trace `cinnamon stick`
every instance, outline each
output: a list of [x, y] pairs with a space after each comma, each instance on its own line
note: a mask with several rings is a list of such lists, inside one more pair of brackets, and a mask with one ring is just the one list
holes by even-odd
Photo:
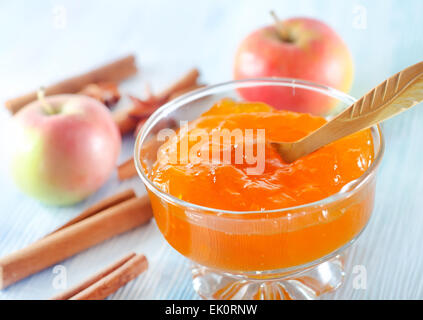
[[[45, 94], [46, 96], [65, 93], [76, 93], [80, 91], [89, 84], [100, 82], [119, 82], [133, 75], [137, 72], [137, 68], [135, 64], [135, 58], [132, 54], [123, 58], [102, 66], [86, 73], [70, 78], [49, 86], [45, 88]], [[14, 114], [19, 111], [22, 107], [37, 99], [37, 92], [36, 91], [8, 100], [5, 104], [12, 114]]]
[[119, 260], [105, 269], [98, 272], [88, 279], [77, 285], [51, 298], [51, 300], [67, 300], [95, 283], [121, 266], [126, 262], [135, 256], [136, 254], [132, 252]]
[[148, 263], [146, 257], [143, 255], [137, 255], [129, 260], [123, 265], [112, 272], [111, 273], [81, 292], [70, 298], [70, 300], [100, 300], [104, 299], [108, 296], [116, 291], [121, 287], [135, 278], [140, 274], [145, 271], [148, 267]]
[[187, 88], [196, 84], [199, 76], [199, 71], [195, 68], [190, 70], [179, 79], [173, 84], [157, 95], [158, 100], [161, 101], [167, 101], [172, 94], [178, 91], [183, 90]]
[[146, 257], [139, 254], [131, 253], [110, 266], [94, 275], [80, 284], [52, 298], [52, 300], [97, 300], [104, 299], [147, 269], [148, 265]]
[[184, 94], [200, 88], [205, 87], [205, 85], [203, 84], [195, 84], [183, 89], [179, 90], [174, 92], [170, 95], [169, 100], [170, 101]]
[[80, 91], [77, 93], [89, 96], [101, 102], [105, 105], [110, 108], [117, 104], [121, 97], [117, 82], [100, 82], [98, 83], [92, 83], [87, 85]]
[[[148, 100], [140, 100], [132, 96], [133, 101], [138, 100], [143, 103], [143, 109], [139, 111], [139, 104], [137, 107], [136, 103], [130, 108], [123, 110], [118, 110], [113, 113], [114, 119], [122, 135], [132, 132], [137, 128], [140, 121], [144, 121], [158, 108], [175, 97], [187, 92], [203, 86], [197, 83], [199, 75], [199, 70], [195, 68], [190, 70], [175, 82], [160, 93], [161, 94], [155, 95], [150, 93]], [[146, 106], [150, 106], [147, 109]]]
[[109, 208], [52, 234], [26, 247], [0, 259], [0, 289], [4, 288], [24, 278], [59, 262], [116, 235], [120, 234], [143, 224], [149, 221], [152, 217], [152, 212], [148, 197], [132, 198]]
[[137, 171], [135, 165], [134, 160], [132, 157], [118, 166], [118, 177], [121, 181], [124, 180], [128, 179], [136, 175], [137, 173]]
[[131, 110], [129, 109], [125, 109], [127, 110], [118, 110], [114, 112], [113, 111], [113, 116], [114, 120], [118, 127], [121, 134], [122, 135], [124, 135], [131, 132], [136, 128], [138, 121], [138, 120], [130, 116], [129, 114]]
[[102, 211], [118, 204], [132, 198], [136, 197], [135, 192], [131, 189], [129, 189], [104, 199], [85, 210], [80, 214], [49, 234], [47, 236], [66, 228], [71, 225], [72, 225], [89, 217]]

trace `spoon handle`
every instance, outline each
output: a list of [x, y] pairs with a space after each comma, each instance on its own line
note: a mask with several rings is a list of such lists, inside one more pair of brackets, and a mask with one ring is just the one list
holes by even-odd
[[403, 70], [389, 78], [373, 89], [337, 116], [323, 126], [297, 142], [292, 147], [297, 149], [297, 153], [307, 154], [312, 152], [327, 144], [359, 131], [370, 127], [396, 115], [410, 108], [423, 101], [423, 61]]

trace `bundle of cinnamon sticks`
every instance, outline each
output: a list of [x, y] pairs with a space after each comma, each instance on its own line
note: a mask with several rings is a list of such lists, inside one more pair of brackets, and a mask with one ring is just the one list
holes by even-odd
[[[130, 55], [123, 58], [102, 66], [80, 75], [72, 77], [52, 85], [45, 87], [45, 96], [67, 93], [76, 93], [81, 91], [88, 85], [97, 83], [106, 82], [118, 83], [136, 74], [138, 70], [135, 63], [135, 55]], [[16, 113], [26, 105], [31, 102], [37, 99], [37, 90], [29, 93], [9, 100], [4, 103], [12, 114]]]
[[114, 115], [114, 118], [120, 130], [121, 134], [126, 134], [132, 132], [136, 135], [148, 117], [161, 106], [166, 103], [181, 95], [202, 87], [205, 85], [198, 83], [199, 73], [198, 69], [195, 68], [190, 70], [175, 82], [158, 94], [157, 95], [150, 92], [149, 91], [146, 99], [142, 100], [131, 95], [130, 97], [133, 103], [131, 107], [126, 109], [117, 111]]
[[79, 284], [51, 298], [53, 300], [102, 300], [118, 290], [118, 289], [134, 279], [148, 268], [148, 263], [146, 257], [141, 254], [131, 253]]
[[[46, 87], [45, 90], [45, 96], [69, 93], [79, 93], [88, 95], [100, 101], [109, 107], [114, 106], [119, 100], [121, 96], [117, 84], [126, 79], [134, 75], [138, 72], [134, 55], [130, 55], [99, 67], [83, 74], [72, 77]], [[137, 133], [147, 118], [159, 107], [165, 103], [183, 94], [201, 87], [205, 85], [198, 83], [199, 73], [198, 69], [194, 68], [186, 73], [165, 89], [156, 95], [149, 92], [147, 99], [142, 100], [130, 95], [133, 104], [128, 108], [114, 111], [113, 114], [114, 119], [122, 135], [133, 132]], [[12, 114], [16, 113], [29, 103], [37, 99], [37, 92], [35, 91], [9, 100], [4, 103]]]
[[[148, 196], [137, 197], [133, 190], [127, 190], [107, 198], [92, 206], [70, 221], [50, 234], [26, 247], [8, 255], [0, 259], [0, 290], [28, 276], [38, 272], [114, 236], [135, 228], [148, 222], [153, 216]], [[136, 270], [145, 270], [146, 262], [142, 262], [140, 267], [137, 261]]]
[[[181, 95], [204, 86], [204, 85], [198, 83], [199, 71], [196, 69], [191, 69], [173, 84], [159, 94], [158, 95], [150, 94], [147, 100], [142, 100], [132, 97], [134, 104], [132, 108], [117, 113], [117, 117], [115, 119], [120, 129], [121, 133], [126, 133], [135, 129], [135, 136], [147, 118], [158, 108], [165, 103]], [[132, 157], [118, 165], [118, 176], [120, 180], [125, 180], [135, 176], [137, 173]]]

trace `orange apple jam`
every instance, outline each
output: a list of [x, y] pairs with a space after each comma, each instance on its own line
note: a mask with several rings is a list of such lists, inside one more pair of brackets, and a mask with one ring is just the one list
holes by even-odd
[[[244, 162], [234, 163], [236, 149], [242, 146], [232, 143], [230, 163], [215, 163], [204, 161], [197, 163], [183, 161], [182, 146], [184, 136], [201, 129], [211, 136], [215, 131], [242, 129], [240, 131], [264, 129], [266, 140], [286, 142], [298, 140], [321, 126], [327, 121], [323, 118], [305, 114], [276, 110], [266, 104], [251, 102], [237, 102], [224, 98], [196, 120], [190, 123], [187, 130], [171, 137], [159, 149], [156, 162], [148, 173], [150, 180], [163, 191], [187, 202], [215, 209], [237, 211], [233, 213], [184, 208], [175, 204], [166, 204], [150, 191], [150, 196], [158, 226], [168, 241], [176, 250], [200, 264], [225, 270], [249, 271], [272, 270], [300, 265], [325, 256], [353, 239], [364, 227], [372, 211], [374, 186], [373, 180], [362, 186], [350, 196], [324, 204], [283, 210], [324, 199], [340, 191], [343, 186], [360, 177], [368, 168], [374, 159], [374, 149], [371, 131], [365, 130], [330, 144], [290, 164], [285, 163], [269, 144], [264, 144], [264, 168], [260, 174], [248, 174], [247, 169], [253, 165]], [[188, 151], [201, 143], [199, 139], [188, 139]], [[200, 155], [203, 149], [197, 148], [195, 154]], [[179, 161], [172, 163], [168, 160], [173, 157]], [[211, 145], [212, 138], [202, 142]], [[257, 211], [253, 213], [241, 213], [246, 211]]]

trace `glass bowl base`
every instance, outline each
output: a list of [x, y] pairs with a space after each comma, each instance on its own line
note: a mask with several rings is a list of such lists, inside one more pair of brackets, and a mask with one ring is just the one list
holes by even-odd
[[292, 272], [283, 274], [266, 274], [265, 278], [258, 273], [253, 276], [242, 274], [232, 274], [211, 269], [197, 264], [192, 266], [193, 284], [194, 289], [203, 299], [224, 300], [311, 300], [316, 299], [327, 293], [334, 291], [342, 285], [345, 276], [344, 269], [344, 254], [342, 253], [331, 258], [321, 263], [302, 270], [296, 270]]

